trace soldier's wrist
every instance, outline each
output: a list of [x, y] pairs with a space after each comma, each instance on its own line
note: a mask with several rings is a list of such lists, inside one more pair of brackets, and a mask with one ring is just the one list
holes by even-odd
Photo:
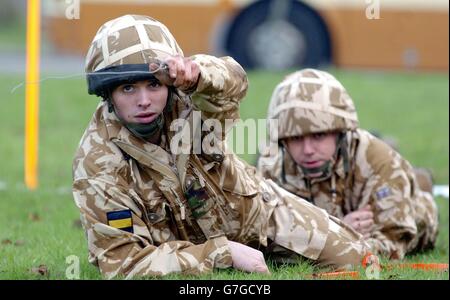
[[228, 268], [232, 267], [233, 263], [231, 252], [231, 250], [229, 246], [227, 237], [223, 233], [222, 235], [218, 235], [213, 237], [210, 237], [209, 240], [214, 242], [216, 249], [220, 249], [222, 251], [215, 251], [219, 253], [215, 260], [214, 268]]

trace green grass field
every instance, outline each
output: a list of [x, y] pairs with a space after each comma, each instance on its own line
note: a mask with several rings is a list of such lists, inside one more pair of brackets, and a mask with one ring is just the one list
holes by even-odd
[[[71, 168], [72, 158], [80, 138], [99, 100], [87, 94], [84, 78], [44, 81], [41, 86], [40, 112], [39, 179], [39, 188], [32, 192], [24, 187], [24, 88], [18, 88], [14, 94], [11, 89], [25, 79], [4, 74], [0, 76], [0, 118], [1, 156], [0, 179], [0, 244], [0, 279], [65, 279], [67, 265], [66, 258], [72, 254], [80, 258], [80, 279], [101, 279], [97, 269], [87, 262], [86, 240], [82, 229], [77, 225], [78, 213], [71, 196]], [[397, 138], [401, 153], [414, 165], [432, 169], [437, 184], [448, 184], [449, 130], [448, 101], [448, 74], [380, 72], [331, 70], [347, 88], [357, 107], [362, 128], [375, 129], [383, 133]], [[248, 94], [241, 106], [241, 119], [251, 118], [264, 119], [268, 102], [273, 89], [286, 73], [256, 73], [249, 73], [250, 87]], [[305, 262], [295, 266], [270, 266], [272, 273], [271, 277], [254, 274], [247, 274], [231, 270], [217, 271], [200, 279], [308, 279], [309, 274], [320, 271]], [[436, 250], [406, 258], [408, 262], [432, 262], [449, 263], [448, 220], [448, 199], [437, 198], [440, 215], [440, 232]], [[448, 272], [437, 272], [397, 269], [381, 272], [381, 279], [449, 279]], [[41, 265], [45, 265], [49, 272], [42, 275], [32, 271]], [[256, 155], [242, 155], [249, 162], [254, 163]], [[168, 279], [181, 279], [187, 277], [169, 276]]]

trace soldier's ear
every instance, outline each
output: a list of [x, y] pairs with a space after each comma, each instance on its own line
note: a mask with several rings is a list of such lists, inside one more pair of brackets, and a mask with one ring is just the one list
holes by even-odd
[[114, 107], [112, 102], [111, 100], [107, 100], [108, 110], [109, 113], [112, 113], [114, 111]]
[[287, 148], [287, 140], [290, 138], [284, 138], [280, 140], [279, 139], [278, 143], [280, 147], [288, 149]]
[[114, 108], [112, 100], [112, 92], [110, 90], [102, 92], [101, 97], [102, 97], [102, 101], [105, 101], [107, 103], [108, 107], [108, 112], [111, 113], [114, 111]]
[[168, 88], [168, 94], [165, 109], [166, 112], [171, 112], [173, 107], [175, 104], [177, 100], [176, 98], [179, 98], [178, 90], [173, 86], [167, 86]]
[[112, 99], [112, 90], [110, 89], [106, 89], [108, 90], [104, 90], [99, 93], [99, 95], [102, 99], [103, 101], [107, 101]]

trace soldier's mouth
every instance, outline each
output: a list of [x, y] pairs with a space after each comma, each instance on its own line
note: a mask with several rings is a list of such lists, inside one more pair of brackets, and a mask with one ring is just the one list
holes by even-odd
[[138, 123], [149, 123], [156, 119], [157, 115], [157, 114], [153, 112], [149, 112], [147, 113], [140, 113], [135, 116], [135, 120], [136, 119]]
[[322, 161], [318, 160], [316, 161], [311, 161], [303, 162], [303, 166], [307, 168], [311, 168], [320, 167], [322, 165]]

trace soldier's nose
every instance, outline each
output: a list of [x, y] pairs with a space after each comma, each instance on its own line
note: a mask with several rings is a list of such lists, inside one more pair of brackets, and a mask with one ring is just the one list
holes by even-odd
[[137, 103], [139, 107], [145, 107], [143, 108], [150, 106], [152, 102], [151, 99], [151, 94], [145, 89], [140, 89], [138, 95], [137, 94], [138, 100], [137, 98]]
[[304, 154], [310, 154], [314, 153], [314, 148], [311, 139], [308, 137], [307, 137], [302, 141], [303, 147], [302, 147]]

